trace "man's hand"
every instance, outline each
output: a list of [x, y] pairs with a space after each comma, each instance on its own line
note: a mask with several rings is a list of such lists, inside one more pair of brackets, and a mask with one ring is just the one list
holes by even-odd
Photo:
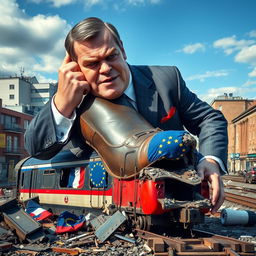
[[54, 101], [56, 107], [61, 114], [68, 118], [71, 116], [74, 110], [81, 102], [83, 98], [83, 95], [87, 94], [90, 90], [90, 86], [85, 79], [84, 75], [83, 75], [77, 62], [71, 60], [71, 59], [67, 52], [66, 55], [61, 66], [60, 66], [58, 74], [58, 87], [57, 92], [55, 96]]
[[220, 173], [220, 168], [217, 162], [212, 159], [206, 158], [199, 163], [197, 167], [198, 174], [201, 178], [203, 180], [207, 180], [211, 183], [212, 191], [212, 196], [211, 200], [213, 207], [211, 210], [212, 214], [216, 213], [224, 201], [225, 198], [224, 187]]

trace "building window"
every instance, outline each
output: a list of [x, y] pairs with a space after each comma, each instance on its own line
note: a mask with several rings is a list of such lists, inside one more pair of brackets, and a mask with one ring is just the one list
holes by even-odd
[[15, 89], [15, 85], [14, 84], [10, 84], [9, 87], [10, 90], [14, 90]]
[[11, 152], [12, 148], [12, 137], [11, 136], [7, 136], [7, 151], [10, 152]]
[[14, 152], [17, 152], [18, 150], [18, 138], [19, 137], [15, 136], [13, 138], [13, 148]]
[[42, 97], [38, 98], [32, 98], [31, 101], [33, 103], [39, 103], [37, 102], [41, 103], [45, 103], [49, 101], [49, 97]]
[[31, 93], [49, 93], [49, 89], [45, 88], [43, 89], [31, 89]]
[[4, 124], [4, 117], [6, 117], [2, 114], [0, 114], [0, 124]]
[[24, 129], [28, 129], [27, 128], [29, 124], [29, 120], [24, 120]]
[[14, 99], [14, 95], [12, 94], [10, 94], [9, 97], [9, 99]]

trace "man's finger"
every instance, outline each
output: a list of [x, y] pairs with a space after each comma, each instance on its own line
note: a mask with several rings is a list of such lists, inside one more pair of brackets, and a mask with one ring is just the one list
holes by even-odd
[[66, 54], [63, 60], [62, 66], [63, 65], [64, 65], [72, 61], [72, 60], [69, 54], [66, 52]]
[[[215, 202], [213, 205], [212, 211], [211, 209], [212, 214], [216, 213], [223, 203], [225, 199], [225, 195], [224, 188], [223, 184], [221, 180], [219, 180], [219, 190], [218, 197], [215, 199], [213, 199], [213, 202]], [[217, 201], [214, 201], [215, 200]]]
[[199, 169], [198, 168], [197, 173], [201, 180], [204, 180], [204, 169]]
[[215, 205], [217, 202], [220, 195], [220, 184], [219, 177], [213, 174], [213, 175], [210, 176], [211, 183], [212, 189], [212, 200], [211, 200], [213, 205]]

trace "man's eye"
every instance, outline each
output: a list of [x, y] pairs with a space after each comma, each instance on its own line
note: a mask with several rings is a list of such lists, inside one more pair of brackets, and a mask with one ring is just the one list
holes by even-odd
[[99, 62], [91, 62], [89, 63], [88, 63], [84, 66], [88, 68], [93, 68], [97, 66]]
[[110, 60], [115, 60], [117, 58], [118, 54], [116, 53], [112, 54], [107, 57], [107, 60], [112, 61]]

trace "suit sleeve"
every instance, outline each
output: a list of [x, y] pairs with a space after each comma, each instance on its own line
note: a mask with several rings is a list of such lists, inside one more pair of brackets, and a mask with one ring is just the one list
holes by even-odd
[[176, 68], [178, 83], [178, 104], [177, 108], [179, 112], [180, 117], [183, 124], [191, 133], [197, 135], [199, 139], [199, 152], [204, 156], [211, 155], [217, 157], [222, 160], [227, 169], [227, 149], [228, 141], [227, 126], [227, 122], [225, 118], [222, 113], [218, 110], [213, 109], [210, 105], [205, 102], [201, 101], [197, 96], [188, 89], [178, 70]]
[[32, 156], [41, 159], [48, 159], [52, 157], [60, 151], [65, 144], [65, 142], [58, 142], [57, 140], [55, 128], [54, 120], [51, 108], [51, 102], [49, 101], [41, 111], [33, 118], [28, 127], [25, 133], [25, 147], [28, 153]]

